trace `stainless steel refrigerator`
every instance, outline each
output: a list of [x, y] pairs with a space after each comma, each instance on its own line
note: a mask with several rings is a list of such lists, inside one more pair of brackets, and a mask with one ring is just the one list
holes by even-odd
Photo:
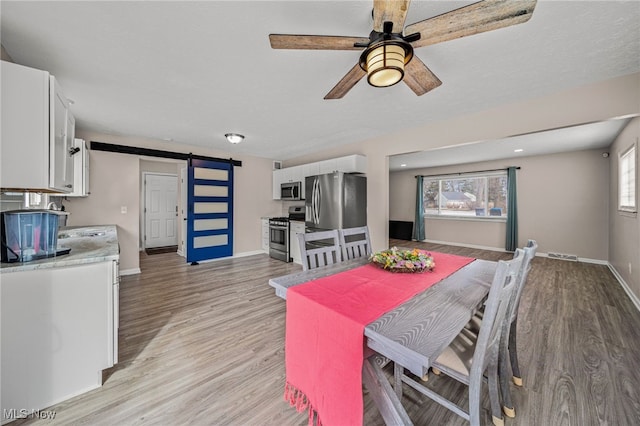
[[305, 214], [306, 232], [313, 232], [334, 229], [342, 229], [367, 225], [367, 192], [366, 177], [358, 175], [337, 172], [329, 174], [310, 176], [305, 179]]

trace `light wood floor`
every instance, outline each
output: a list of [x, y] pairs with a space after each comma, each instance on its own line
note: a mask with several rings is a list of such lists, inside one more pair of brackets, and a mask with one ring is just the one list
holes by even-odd
[[[277, 297], [267, 283], [269, 278], [299, 270], [299, 266], [280, 262], [261, 255], [189, 266], [175, 254], [143, 255], [140, 275], [122, 277], [120, 298], [121, 316], [119, 364], [105, 373], [103, 387], [49, 408], [56, 411], [55, 421], [20, 420], [14, 423], [113, 425], [145, 424], [160, 425], [306, 425], [307, 416], [296, 412], [283, 401], [285, 302]], [[536, 258], [521, 303], [519, 321], [519, 351], [524, 380], [524, 388], [512, 388], [518, 417], [506, 420], [506, 425], [640, 425], [640, 315], [606, 266]], [[407, 388], [403, 402], [416, 425], [462, 425], [469, 424], [445, 409]], [[508, 259], [510, 254], [456, 247], [391, 240], [389, 245], [412, 246], [491, 260]], [[445, 377], [431, 377], [429, 385], [450, 396], [465, 401], [466, 389]], [[379, 414], [365, 393], [365, 425], [383, 425]]]

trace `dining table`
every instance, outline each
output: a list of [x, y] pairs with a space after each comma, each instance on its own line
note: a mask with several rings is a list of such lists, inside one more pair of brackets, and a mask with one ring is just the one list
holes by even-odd
[[[277, 296], [287, 300], [285, 358], [287, 381], [285, 385], [285, 399], [300, 411], [309, 410], [309, 422], [320, 424], [363, 424], [363, 384], [387, 425], [413, 424], [382, 368], [389, 361], [397, 363], [419, 377], [426, 375], [432, 363], [464, 328], [488, 294], [498, 262], [432, 252], [436, 265], [433, 271], [411, 274], [389, 272], [371, 264], [368, 258], [360, 258], [269, 279]], [[356, 360], [345, 361], [348, 356]]]

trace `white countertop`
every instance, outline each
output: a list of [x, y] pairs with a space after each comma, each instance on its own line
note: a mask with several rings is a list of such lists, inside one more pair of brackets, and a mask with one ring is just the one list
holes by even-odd
[[119, 259], [119, 249], [116, 225], [98, 225], [89, 226], [61, 227], [58, 233], [58, 250], [65, 248], [71, 248], [70, 254], [21, 263], [0, 263], [0, 273], [7, 273], [31, 270], [61, 267]]

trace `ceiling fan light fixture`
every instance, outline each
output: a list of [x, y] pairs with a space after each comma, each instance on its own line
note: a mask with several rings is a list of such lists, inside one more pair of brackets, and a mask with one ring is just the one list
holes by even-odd
[[[383, 33], [378, 38], [373, 40], [361, 55], [359, 62], [360, 66], [367, 74], [367, 80], [370, 85], [376, 87], [388, 87], [396, 84], [402, 80], [404, 76], [405, 66], [413, 57], [413, 49], [411, 44], [402, 39], [400, 35]], [[376, 33], [372, 33], [372, 39]]]
[[367, 80], [370, 85], [377, 87], [389, 87], [401, 81], [404, 76], [405, 54], [405, 50], [402, 46], [395, 44], [383, 44], [369, 51], [366, 58], [367, 74]]
[[240, 134], [234, 133], [229, 133], [225, 134], [225, 136], [228, 141], [229, 142], [233, 144], [237, 144], [243, 141], [244, 137], [245, 136]]

